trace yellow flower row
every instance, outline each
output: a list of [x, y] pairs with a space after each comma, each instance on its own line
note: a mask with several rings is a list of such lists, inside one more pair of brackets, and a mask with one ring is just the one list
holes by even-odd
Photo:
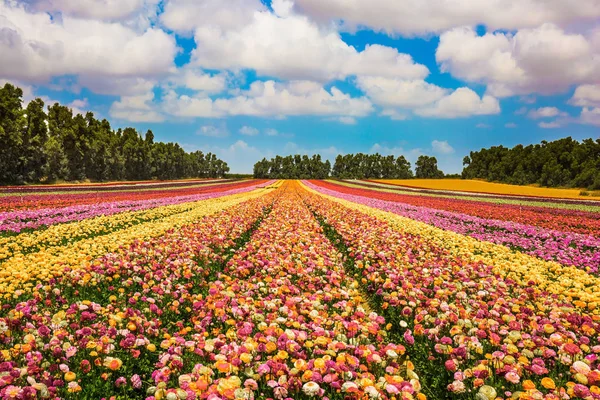
[[23, 290], [28, 290], [39, 283], [63, 274], [66, 267], [75, 270], [84, 268], [96, 257], [111, 252], [118, 252], [121, 246], [126, 246], [136, 240], [144, 240], [163, 235], [166, 231], [197, 221], [205, 216], [219, 211], [249, 199], [264, 195], [269, 190], [262, 188], [251, 192], [239, 194], [197, 202], [194, 208], [186, 212], [176, 214], [161, 219], [135, 225], [106, 235], [85, 239], [63, 246], [56, 246], [50, 249], [42, 250], [22, 256], [15, 256], [6, 261], [1, 265], [0, 276], [0, 294], [7, 298], [21, 295]]
[[572, 303], [576, 306], [581, 308], [585, 307], [597, 314], [600, 313], [600, 293], [597, 289], [600, 285], [600, 278], [589, 274], [579, 268], [561, 265], [555, 262], [545, 261], [520, 252], [513, 251], [504, 246], [482, 241], [442, 229], [388, 212], [334, 197], [317, 192], [305, 186], [307, 190], [351, 208], [358, 210], [386, 221], [393, 227], [403, 232], [420, 236], [447, 250], [455, 256], [475, 261], [479, 261], [494, 267], [494, 271], [505, 278], [509, 278], [524, 286], [535, 285], [539, 288], [558, 295], [561, 299]]
[[377, 182], [395, 185], [436, 190], [443, 190], [498, 194], [505, 195], [521, 195], [543, 197], [563, 198], [586, 199], [580, 193], [580, 189], [544, 188], [545, 187], [526, 186], [495, 183], [478, 180], [448, 179], [403, 179], [397, 180], [391, 179], [378, 179]]
[[35, 250], [53, 252], [53, 247], [58, 246], [62, 247], [71, 242], [85, 238], [103, 234], [103, 232], [124, 229], [142, 221], [154, 220], [191, 210], [204, 200], [158, 207], [150, 209], [130, 212], [126, 212], [105, 216], [100, 216], [73, 222], [53, 225], [46, 229], [22, 233], [15, 236], [0, 238], [0, 262]]

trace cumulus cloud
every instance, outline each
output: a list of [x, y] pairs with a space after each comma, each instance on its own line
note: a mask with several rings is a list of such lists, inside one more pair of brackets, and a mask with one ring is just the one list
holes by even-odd
[[294, 14], [284, 18], [267, 11], [255, 11], [249, 23], [227, 28], [209, 24], [197, 25], [194, 36], [197, 46], [192, 55], [192, 64], [209, 69], [255, 69], [260, 75], [275, 76], [286, 79], [326, 81], [356, 75], [367, 75], [413, 79], [421, 79], [428, 75], [429, 71], [424, 65], [416, 64], [410, 55], [401, 53], [390, 47], [378, 45], [369, 45], [361, 52], [344, 42], [337, 31], [330, 27], [320, 27], [305, 16]]
[[341, 22], [348, 30], [364, 26], [390, 33], [399, 33], [405, 35], [421, 35], [442, 32], [460, 26], [486, 25], [491, 30], [503, 29], [510, 30], [536, 27], [546, 22], [552, 22], [561, 26], [597, 20], [600, 16], [600, 4], [595, 0], [578, 0], [576, 4], [562, 0], [450, 0], [446, 1], [432, 0], [373, 0], [369, 1], [353, 0], [296, 0], [296, 8], [316, 19], [325, 22], [333, 20]]
[[518, 125], [514, 123], [510, 122], [511, 123], [507, 123], [503, 126], [505, 126], [505, 128], [512, 129], [517, 128]]
[[304, 81], [294, 81], [287, 83], [279, 83], [272, 81], [254, 81], [248, 91], [240, 91], [236, 96], [229, 98], [219, 98], [214, 100], [201, 94], [197, 96], [179, 95], [173, 90], [165, 94], [163, 104], [165, 111], [174, 116], [187, 117], [221, 117], [229, 115], [243, 115], [267, 117], [281, 117], [302, 115], [339, 116], [359, 117], [367, 115], [372, 112], [373, 108], [369, 100], [363, 97], [354, 98], [334, 87], [329, 90], [324, 89], [319, 83]]
[[496, 114], [500, 113], [500, 106], [498, 100], [492, 96], [486, 95], [480, 98], [474, 91], [466, 87], [458, 89], [429, 106], [422, 108], [416, 109], [415, 113], [421, 116], [427, 117], [446, 118], [454, 118], [467, 117], [473, 115], [483, 115]]
[[196, 68], [184, 67], [176, 70], [168, 79], [166, 86], [178, 87], [182, 87], [209, 94], [217, 94], [223, 92], [227, 87], [228, 76], [226, 73], [210, 74]]
[[600, 107], [592, 108], [585, 107], [582, 111], [580, 117], [580, 122], [584, 124], [589, 124], [591, 125], [600, 126]]
[[177, 47], [174, 38], [159, 29], [151, 28], [140, 33], [121, 24], [74, 17], [64, 15], [59, 19], [54, 19], [48, 13], [31, 11], [21, 4], [3, 2], [0, 5], [0, 52], [2, 59], [0, 66], [0, 75], [6, 78], [41, 83], [58, 76], [73, 75], [80, 77], [80, 82], [93, 82], [97, 79], [152, 78], [162, 76], [172, 69]]
[[246, 136], [256, 136], [259, 134], [259, 130], [253, 127], [247, 126], [242, 126], [244, 127], [240, 128], [239, 133]]
[[491, 125], [484, 123], [478, 123], [476, 126], [476, 128], [483, 129], [490, 129], [491, 127]]
[[561, 117], [567, 116], [567, 113], [561, 112], [558, 108], [554, 107], [541, 107], [541, 108], [530, 110], [527, 116], [532, 119], [550, 118], [552, 117], [563, 116]]
[[385, 110], [380, 114], [389, 116], [393, 119], [406, 119], [406, 114], [397, 109], [411, 110], [418, 115], [443, 118], [456, 118], [474, 115], [496, 114], [500, 111], [499, 104], [495, 98], [488, 96], [481, 98], [469, 88], [459, 88], [453, 92], [422, 80], [411, 80], [393, 79], [378, 77], [367, 77], [359, 76], [356, 80], [358, 87], [376, 104], [380, 106]]
[[191, 31], [200, 26], [208, 26], [221, 29], [235, 29], [240, 26], [244, 26], [252, 22], [253, 16], [255, 11], [266, 11], [266, 8], [260, 0], [228, 0], [226, 3], [221, 0], [167, 0], [164, 6], [164, 10], [160, 17], [160, 21], [168, 28], [179, 32]]
[[546, 23], [537, 28], [520, 30], [514, 35], [507, 33], [487, 33], [480, 37], [473, 28], [465, 27], [453, 29], [441, 35], [436, 57], [442, 71], [468, 81], [487, 84], [489, 94], [500, 97], [532, 93], [550, 94], [563, 91], [573, 84], [583, 83], [600, 79], [600, 46], [595, 49], [590, 40], [581, 34], [569, 33], [554, 25]]
[[159, 113], [153, 103], [154, 97], [154, 92], [149, 92], [145, 94], [134, 96], [122, 96], [120, 100], [113, 103], [110, 109], [109, 113], [113, 118], [133, 122], [161, 122], [165, 120], [164, 116]]
[[539, 121], [538, 125], [540, 128], [547, 129], [553, 129], [561, 127], [561, 125], [558, 121], [546, 122], [542, 122], [544, 121], [540, 122]]
[[366, 93], [373, 102], [384, 107], [413, 108], [430, 104], [444, 97], [448, 92], [448, 90], [421, 80], [405, 80], [380, 77], [366, 76], [359, 76], [356, 80], [358, 87]]
[[431, 144], [433, 152], [439, 154], [451, 154], [455, 152], [454, 148], [446, 141], [443, 141], [433, 140]]
[[348, 125], [355, 125], [357, 122], [356, 118], [353, 117], [343, 116], [342, 117], [338, 117], [336, 120], [343, 124]]
[[37, 11], [50, 12], [58, 12], [62, 14], [87, 19], [114, 20], [120, 20], [131, 17], [140, 11], [143, 7], [149, 3], [154, 5], [159, 1], [137, 0], [25, 0], [25, 2], [30, 4], [32, 8]]
[[572, 97], [568, 103], [576, 106], [587, 107], [600, 107], [600, 84], [590, 84], [577, 87]]
[[201, 136], [211, 137], [216, 138], [220, 138], [229, 137], [229, 132], [224, 124], [220, 126], [208, 125], [201, 126], [196, 133]]

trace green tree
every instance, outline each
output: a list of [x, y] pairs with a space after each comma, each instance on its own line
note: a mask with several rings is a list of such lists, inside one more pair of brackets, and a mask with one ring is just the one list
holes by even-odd
[[431, 156], [421, 155], [417, 160], [415, 174], [417, 178], [425, 179], [444, 178], [444, 173], [438, 169], [436, 157]]

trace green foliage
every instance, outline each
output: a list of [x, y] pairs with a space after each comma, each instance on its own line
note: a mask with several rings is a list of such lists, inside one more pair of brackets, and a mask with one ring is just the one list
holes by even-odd
[[431, 156], [421, 155], [417, 160], [415, 164], [415, 172], [416, 178], [425, 179], [431, 179], [444, 178], [444, 173], [438, 169], [436, 157]]
[[227, 164], [210, 153], [205, 155], [200, 151], [188, 153], [175, 143], [155, 142], [153, 131], [148, 131], [144, 138], [133, 128], [114, 131], [107, 120], [97, 120], [90, 111], [84, 116], [80, 114], [74, 116], [70, 108], [56, 103], [48, 107], [48, 114], [44, 110], [44, 102], [40, 99], [31, 100], [24, 111], [22, 107], [22, 90], [9, 84], [0, 88], [0, 183], [15, 184], [30, 182], [52, 182], [58, 180], [83, 180], [88, 179], [96, 181], [119, 180], [173, 179], [202, 177], [211, 178], [224, 177], [229, 170]]
[[463, 159], [464, 168], [462, 174], [463, 178], [470, 179], [476, 178], [521, 185], [536, 184], [551, 187], [581, 187], [593, 190], [600, 188], [600, 139], [586, 139], [580, 142], [569, 137], [550, 142], [544, 141], [539, 144], [526, 146], [518, 145], [511, 149], [501, 146], [497, 146], [473, 152]]
[[377, 153], [369, 155], [370, 154], [356, 153], [358, 154], [337, 155], [332, 173], [333, 176], [340, 179], [376, 179], [380, 178], [393, 179], [408, 179], [413, 178], [413, 174], [411, 170], [411, 166], [404, 156], [400, 156], [396, 158], [392, 155], [387, 156], [383, 156]]
[[320, 155], [314, 155], [310, 158], [306, 155], [298, 155], [282, 157], [278, 155], [270, 160], [264, 158], [255, 164], [253, 174], [255, 178], [270, 179], [325, 179], [329, 177], [331, 166], [330, 162], [327, 160], [323, 162]]

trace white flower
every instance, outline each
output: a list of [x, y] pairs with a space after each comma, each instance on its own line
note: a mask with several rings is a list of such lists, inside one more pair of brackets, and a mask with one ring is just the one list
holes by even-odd
[[386, 355], [391, 358], [394, 359], [398, 357], [398, 355], [393, 349], [389, 349], [386, 351]]
[[364, 390], [367, 395], [372, 399], [380, 399], [381, 397], [381, 395], [374, 386], [367, 386]]
[[345, 392], [355, 389], [358, 389], [358, 386], [353, 382], [345, 382], [342, 386], [342, 391]]
[[302, 388], [303, 392], [307, 395], [312, 397], [313, 396], [317, 395], [320, 389], [320, 386], [315, 382], [311, 381], [306, 383], [305, 383]]

